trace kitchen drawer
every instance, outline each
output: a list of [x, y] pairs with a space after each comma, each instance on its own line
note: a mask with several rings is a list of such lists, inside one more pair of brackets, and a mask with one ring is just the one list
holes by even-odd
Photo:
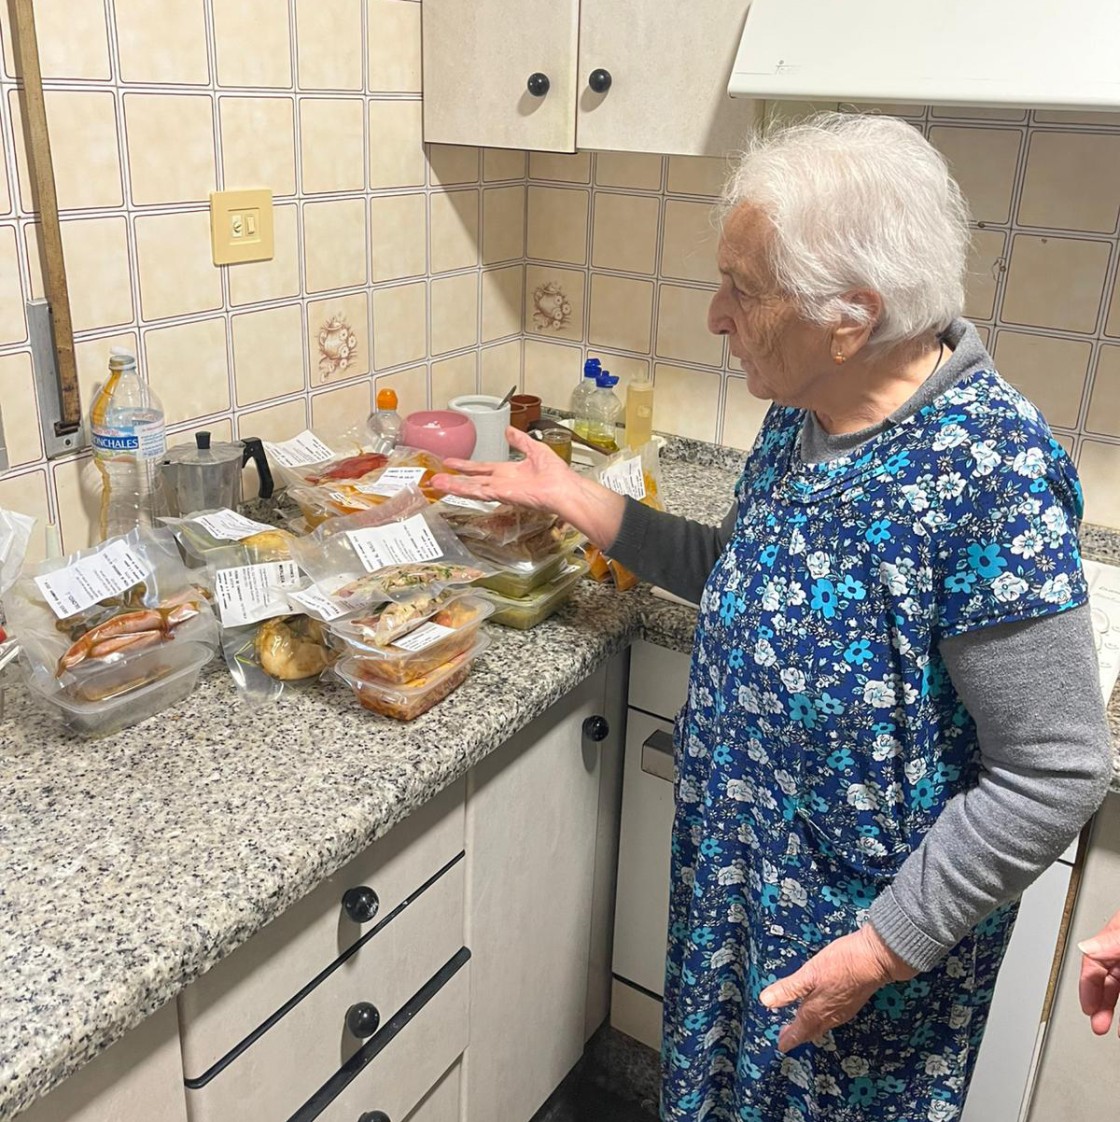
[[[209, 1070], [410, 895], [462, 851], [464, 836], [464, 782], [460, 780], [412, 813], [384, 836], [178, 995], [184, 1070], [189, 1081], [200, 1078]], [[370, 923], [353, 922], [340, 904], [345, 891], [364, 885], [375, 891], [381, 905]]]
[[672, 721], [686, 700], [690, 661], [690, 655], [677, 651], [672, 651], [645, 641], [639, 641], [632, 645], [629, 687], [629, 705]]

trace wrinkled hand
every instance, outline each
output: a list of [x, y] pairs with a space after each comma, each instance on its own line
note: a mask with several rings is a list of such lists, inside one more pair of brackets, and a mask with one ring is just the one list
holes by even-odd
[[1120, 912], [1117, 912], [1100, 932], [1080, 944], [1078, 948], [1083, 954], [1079, 988], [1081, 1010], [1089, 1017], [1092, 1030], [1096, 1035], [1106, 1035], [1110, 1029], [1120, 993]]
[[806, 1042], [819, 1039], [827, 1031], [851, 1020], [879, 988], [893, 981], [909, 980], [918, 973], [889, 949], [872, 927], [866, 925], [855, 932], [837, 939], [827, 945], [793, 974], [777, 981], [762, 992], [759, 1000], [768, 1008], [780, 1008], [796, 1003], [798, 1007], [793, 1020], [782, 1028], [778, 1042], [779, 1050], [784, 1053]]

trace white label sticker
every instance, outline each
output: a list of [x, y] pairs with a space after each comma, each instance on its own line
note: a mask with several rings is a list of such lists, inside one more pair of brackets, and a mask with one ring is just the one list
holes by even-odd
[[357, 490], [365, 494], [369, 494], [390, 497], [407, 487], [418, 485], [426, 470], [422, 467], [391, 467], [385, 469], [377, 479], [371, 483], [355, 485]]
[[410, 633], [394, 642], [392, 646], [411, 652], [417, 652], [428, 648], [447, 636], [455, 633], [455, 629], [429, 622], [422, 625]]
[[483, 512], [491, 512], [498, 509], [502, 504], [497, 501], [488, 501], [453, 495], [445, 495], [441, 501], [445, 504]]
[[264, 442], [264, 446], [270, 458], [282, 466], [295, 467], [322, 462], [333, 457], [335, 453], [308, 429], [293, 438], [281, 443]]
[[646, 497], [646, 490], [640, 455], [610, 465], [600, 473], [600, 482], [615, 493], [640, 500]]
[[288, 593], [288, 599], [300, 608], [305, 609], [312, 615], [328, 623], [347, 614], [346, 609], [341, 608], [317, 586], [314, 585], [307, 589]]
[[214, 590], [222, 626], [235, 626], [253, 623], [292, 612], [284, 590], [298, 587], [301, 579], [296, 564], [290, 561], [284, 561], [220, 569], [215, 572]]
[[202, 527], [212, 537], [220, 540], [239, 541], [259, 533], [271, 530], [273, 527], [244, 517], [229, 509], [223, 509], [207, 515], [201, 515], [193, 520]]
[[145, 561], [132, 550], [126, 541], [116, 540], [109, 543], [96, 553], [81, 559], [69, 566], [34, 578], [36, 583], [55, 615], [64, 619], [91, 606], [99, 601], [115, 596], [146, 579], [150, 571]]
[[388, 566], [417, 563], [435, 560], [443, 556], [442, 549], [429, 528], [422, 513], [401, 521], [386, 525], [346, 531], [347, 536], [365, 569], [370, 573]]

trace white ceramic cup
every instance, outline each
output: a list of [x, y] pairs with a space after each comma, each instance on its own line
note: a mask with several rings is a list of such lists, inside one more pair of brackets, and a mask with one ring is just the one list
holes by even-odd
[[503, 400], [498, 396], [478, 394], [458, 396], [449, 402], [449, 409], [468, 415], [474, 423], [477, 436], [475, 448], [470, 460], [484, 462], [497, 462], [509, 460], [509, 447], [504, 433], [509, 424], [510, 410], [508, 402], [500, 408], [495, 408]]

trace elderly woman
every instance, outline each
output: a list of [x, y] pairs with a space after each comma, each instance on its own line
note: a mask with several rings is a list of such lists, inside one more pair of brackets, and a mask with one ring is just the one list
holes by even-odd
[[664, 1029], [662, 1119], [694, 1122], [915, 1122], [959, 1117], [1020, 893], [1063, 850], [1105, 795], [1109, 753], [1077, 538], [1081, 494], [1073, 466], [1035, 408], [998, 375], [974, 328], [960, 318], [968, 234], [966, 208], [941, 156], [911, 127], [888, 118], [830, 115], [756, 139], [729, 182], [722, 210], [718, 290], [710, 304], [709, 329], [727, 336], [752, 394], [772, 402], [736, 488], [734, 506], [719, 529], [652, 511], [573, 474], [550, 452], [511, 432], [524, 461], [500, 465], [457, 464], [469, 477], [440, 480], [450, 491], [552, 509], [638, 573], [700, 603], [688, 701], [677, 722], [678, 779]]

